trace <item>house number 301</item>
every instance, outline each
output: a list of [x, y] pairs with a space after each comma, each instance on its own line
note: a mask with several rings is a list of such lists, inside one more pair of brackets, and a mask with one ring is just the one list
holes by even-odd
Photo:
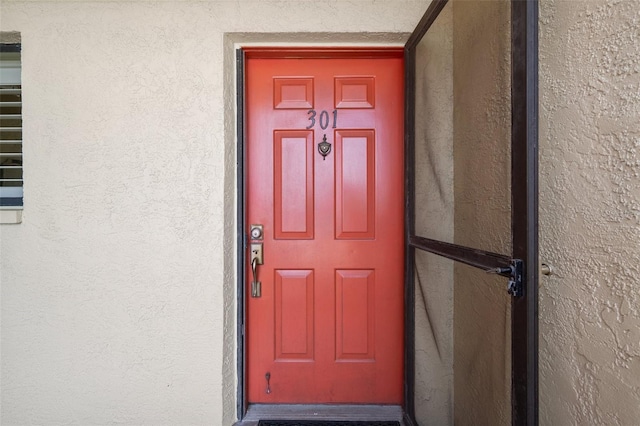
[[[315, 126], [317, 121], [321, 128], [323, 130], [327, 129], [330, 123], [330, 115], [328, 111], [324, 110], [321, 111], [317, 120], [315, 119], [318, 115], [316, 110], [312, 109], [308, 111], [308, 115], [309, 125], [305, 128], [310, 129]], [[332, 115], [332, 128], [336, 129], [337, 123], [337, 110], [333, 110]]]

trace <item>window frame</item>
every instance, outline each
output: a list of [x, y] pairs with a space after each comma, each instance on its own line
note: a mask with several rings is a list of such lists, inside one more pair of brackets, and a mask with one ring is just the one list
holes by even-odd
[[[20, 146], [19, 152], [4, 152], [5, 160], [11, 156], [6, 154], [18, 154], [19, 159], [19, 166], [12, 165], [3, 167], [10, 167], [14, 168], [19, 167], [20, 173], [20, 185], [12, 186], [0, 186], [0, 210], [22, 210], [24, 205], [23, 191], [24, 187], [23, 172], [23, 145], [22, 126], [23, 122], [22, 117], [22, 82], [21, 76], [22, 70], [21, 43], [17, 42], [0, 42], [0, 54], [13, 53], [19, 54], [17, 60], [18, 64], [17, 79], [7, 82], [0, 80], [0, 89], [11, 91], [16, 91], [19, 98], [19, 113], [14, 112], [2, 114], [3, 115], [18, 115], [20, 123], [18, 131], [20, 135], [18, 139], [10, 139]], [[0, 62], [11, 62], [12, 60], [0, 59]], [[3, 214], [3, 218], [6, 219], [7, 214]], [[5, 219], [0, 222], [5, 224]], [[10, 109], [11, 106], [4, 106]], [[4, 121], [7, 117], [2, 117]], [[15, 118], [10, 118], [10, 120], [15, 120]], [[7, 178], [10, 179], [19, 179], [17, 178]], [[9, 127], [17, 127], [15, 126], [6, 126]], [[4, 141], [0, 140], [0, 144]]]

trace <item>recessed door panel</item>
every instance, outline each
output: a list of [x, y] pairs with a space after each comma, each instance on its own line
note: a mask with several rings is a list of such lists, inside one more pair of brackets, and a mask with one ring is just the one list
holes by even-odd
[[275, 208], [274, 216], [275, 238], [283, 238], [294, 239], [298, 238], [307, 239], [313, 237], [314, 215], [313, 206], [314, 202], [313, 171], [313, 132], [306, 130], [276, 130], [274, 134], [274, 173], [273, 180], [274, 184]]
[[375, 234], [375, 136], [374, 130], [344, 130], [336, 132], [336, 223], [337, 227], [336, 238], [342, 239], [357, 238], [374, 238]]
[[337, 270], [336, 275], [336, 361], [374, 361], [375, 334], [374, 313], [375, 299], [374, 295], [375, 287], [375, 274], [373, 270]]
[[277, 270], [275, 280], [275, 333], [276, 361], [297, 361], [312, 360], [313, 356], [314, 334], [314, 304], [313, 271], [307, 270]]
[[374, 108], [375, 104], [375, 81], [374, 77], [337, 77], [335, 80], [335, 104], [336, 108]]
[[274, 109], [304, 109], [313, 108], [313, 78], [274, 78], [273, 82], [274, 92]]

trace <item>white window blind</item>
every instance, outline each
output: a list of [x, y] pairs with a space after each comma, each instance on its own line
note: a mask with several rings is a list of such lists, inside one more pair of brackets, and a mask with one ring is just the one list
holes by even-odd
[[23, 206], [23, 169], [22, 146], [22, 107], [21, 84], [21, 57], [19, 44], [0, 44], [0, 207]]

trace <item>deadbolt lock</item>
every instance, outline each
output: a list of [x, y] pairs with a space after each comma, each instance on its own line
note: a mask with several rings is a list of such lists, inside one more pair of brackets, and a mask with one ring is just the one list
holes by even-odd
[[263, 240], [263, 225], [257, 224], [252, 224], [250, 227], [250, 238], [253, 240]]

